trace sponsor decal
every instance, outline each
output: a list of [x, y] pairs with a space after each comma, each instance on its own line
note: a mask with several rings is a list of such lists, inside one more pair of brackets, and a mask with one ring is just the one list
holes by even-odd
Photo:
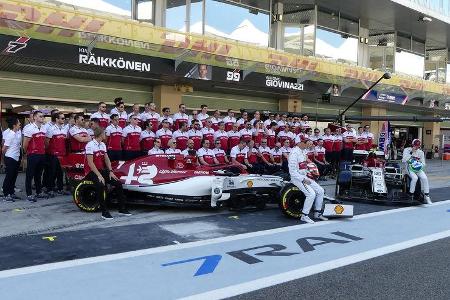
[[21, 50], [27, 47], [29, 39], [31, 38], [25, 37], [19, 37], [14, 41], [10, 41], [4, 52], [9, 53], [16, 53]]
[[226, 76], [226, 80], [229, 81], [238, 82], [242, 79], [241, 78], [240, 70], [237, 69], [232, 71], [227, 71]]
[[296, 74], [300, 73], [303, 71], [302, 69], [289, 66], [284, 66], [269, 64], [264, 64], [265, 70], [268, 73], [272, 74], [276, 74], [278, 75], [283, 73]]
[[252, 183], [254, 182], [250, 180], [248, 181], [247, 182], [247, 186], [248, 188], [252, 188], [254, 183]]
[[167, 267], [194, 262], [202, 261], [200, 266], [196, 271], [193, 276], [196, 277], [213, 273], [225, 255], [230, 256], [236, 260], [226, 260], [226, 263], [242, 263], [246, 266], [257, 264], [264, 263], [263, 259], [268, 257], [275, 258], [279, 258], [288, 257], [318, 250], [318, 246], [322, 247], [325, 245], [333, 245], [333, 247], [357, 241], [363, 240], [363, 238], [343, 232], [338, 231], [329, 233], [333, 236], [316, 236], [302, 237], [295, 240], [298, 247], [287, 246], [282, 244], [266, 244], [234, 251], [227, 252], [223, 254], [216, 254], [174, 261], [162, 264], [161, 267]]
[[133, 183], [137, 181], [140, 184], [144, 184], [149, 185], [153, 184], [153, 180], [152, 179], [158, 174], [158, 170], [156, 166], [155, 165], [145, 166], [141, 166], [140, 164], [136, 170], [136, 163], [134, 163], [129, 166], [128, 173], [126, 176], [121, 176], [120, 178], [123, 182], [123, 183], [128, 185]]
[[87, 53], [87, 49], [83, 48], [79, 48], [79, 58], [78, 62], [81, 64], [92, 65], [111, 68], [143, 72], [150, 72], [151, 67], [149, 63], [145, 63], [143, 62], [126, 60], [121, 57], [117, 59], [118, 58], [113, 58], [100, 56], [96, 56], [93, 52]]
[[334, 210], [336, 214], [341, 215], [344, 211], [345, 210], [343, 206], [341, 205], [336, 205], [334, 209]]
[[273, 76], [266, 76], [266, 80], [265, 83], [267, 87], [279, 88], [284, 89], [294, 90], [303, 91], [304, 87], [303, 84], [291, 82], [283, 80], [279, 77]]

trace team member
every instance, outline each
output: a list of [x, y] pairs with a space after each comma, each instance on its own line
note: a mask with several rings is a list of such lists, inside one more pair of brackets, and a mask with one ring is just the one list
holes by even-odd
[[127, 123], [128, 118], [128, 114], [126, 113], [125, 108], [124, 102], [119, 102], [117, 106], [117, 114], [119, 117], [119, 124], [118, 124], [121, 128], [125, 128]]
[[129, 216], [131, 215], [126, 208], [125, 199], [122, 184], [118, 178], [114, 174], [111, 165], [111, 163], [106, 151], [106, 145], [102, 142], [106, 137], [102, 128], [96, 128], [94, 131], [94, 139], [86, 145], [85, 170], [85, 179], [88, 180], [93, 181], [96, 189], [96, 196], [99, 203], [103, 219], [113, 219], [107, 208], [106, 202], [103, 195], [106, 194], [106, 185], [109, 184], [114, 186], [119, 202], [120, 208], [118, 213]]
[[187, 143], [187, 148], [182, 151], [181, 154], [184, 156], [186, 163], [192, 166], [196, 166], [198, 165], [197, 152], [194, 148], [194, 141], [191, 139], [189, 139]]
[[187, 123], [183, 122], [180, 123], [180, 127], [177, 131], [173, 132], [173, 136], [171, 136], [175, 139], [177, 146], [178, 149], [182, 150], [186, 149], [187, 145], [187, 142], [189, 138], [188, 127]]
[[132, 116], [130, 120], [130, 124], [123, 129], [122, 133], [123, 155], [124, 160], [131, 160], [141, 156], [140, 143], [140, 138], [142, 130], [138, 125], [138, 119], [136, 116]]
[[165, 106], [162, 110], [163, 115], [160, 117], [159, 122], [159, 127], [157, 128], [162, 128], [162, 122], [163, 120], [167, 120], [169, 124], [169, 128], [173, 128], [173, 120], [171, 116], [170, 115], [170, 108], [166, 107]]
[[164, 154], [164, 151], [160, 148], [161, 146], [161, 140], [158, 138], [156, 138], [154, 142], [154, 144], [153, 148], [148, 151], [148, 155]]
[[66, 149], [67, 131], [64, 126], [64, 122], [65, 118], [63, 113], [56, 113], [51, 116], [53, 125], [48, 127], [46, 134], [47, 155], [49, 166], [48, 179], [46, 183], [47, 191], [52, 197], [54, 192], [55, 186], [55, 181], [57, 189], [56, 193], [60, 195], [66, 195], [66, 194], [63, 188], [63, 171], [59, 162], [59, 158], [66, 156]]
[[229, 137], [228, 139], [228, 134], [225, 130], [225, 125], [223, 121], [222, 121], [220, 122], [219, 123], [219, 130], [214, 133], [214, 141], [215, 141], [219, 140], [221, 148], [226, 154], [228, 151], [228, 143]]
[[212, 121], [209, 117], [206, 121], [205, 126], [201, 129], [203, 136], [203, 140], [206, 139], [209, 141], [209, 144], [211, 148], [212, 150], [214, 146], [214, 137], [215, 131], [212, 127]]
[[252, 137], [253, 140], [258, 147], [261, 145], [262, 138], [265, 136], [265, 130], [263, 124], [263, 122], [261, 121], [256, 120], [253, 124]]
[[319, 213], [322, 208], [324, 193], [324, 189], [314, 181], [306, 176], [307, 172], [305, 163], [306, 161], [306, 157], [303, 150], [306, 148], [306, 143], [300, 140], [292, 150], [288, 159], [288, 166], [291, 182], [301, 190], [305, 196], [305, 199], [302, 211], [301, 221], [308, 223], [315, 223], [308, 216], [313, 205], [315, 209], [314, 218], [321, 220], [328, 220]]
[[112, 114], [110, 117], [111, 123], [105, 130], [106, 137], [107, 139], [106, 143], [108, 155], [111, 161], [117, 161], [122, 159], [122, 135], [123, 129], [118, 125], [119, 121], [119, 118], [117, 114]]
[[273, 113], [269, 113], [269, 118], [264, 121], [264, 127], [268, 129], [272, 126], [271, 123], [273, 122], [278, 123], [276, 122], [275, 121], [275, 115]]
[[146, 155], [150, 149], [151, 150], [154, 146], [154, 143], [156, 136], [154, 132], [152, 130], [152, 125], [149, 121], [145, 121], [144, 123], [144, 127], [145, 129], [141, 131], [140, 138], [140, 142], [142, 153], [142, 155]]
[[[411, 180], [410, 185], [409, 193], [412, 199], [413, 198], [416, 186], [417, 181], [420, 177], [421, 187], [425, 195], [425, 200], [427, 204], [432, 204], [431, 200], [429, 196], [429, 184], [428, 179], [423, 169], [426, 166], [424, 152], [420, 149], [421, 145], [421, 141], [418, 139], [414, 139], [411, 147], [404, 148], [402, 162], [406, 163], [406, 169]], [[422, 169], [418, 171], [413, 170], [411, 165], [417, 162], [422, 164]]]
[[143, 122], [148, 121], [151, 126], [151, 130], [154, 132], [158, 131], [160, 116], [156, 111], [156, 105], [153, 103], [146, 103], [145, 106], [145, 111], [141, 114], [140, 118]]
[[261, 174], [264, 172], [264, 168], [262, 164], [257, 162], [260, 156], [260, 154], [257, 148], [255, 148], [254, 140], [250, 140], [247, 144], [247, 148], [246, 157], [244, 161], [249, 171], [250, 172], [254, 174]]
[[277, 122], [278, 126], [278, 132], [284, 131], [285, 127], [289, 126], [287, 122], [287, 116], [286, 114], [282, 114], [281, 117], [281, 119]]
[[9, 131], [5, 138], [5, 140], [2, 149], [2, 156], [4, 156], [5, 171], [5, 175], [3, 183], [3, 187], [4, 201], [13, 202], [17, 199], [21, 199], [15, 195], [15, 185], [20, 165], [20, 155], [22, 138], [22, 134], [20, 129], [21, 125], [20, 121], [15, 117], [8, 117], [7, 122]]
[[353, 161], [353, 157], [354, 143], [356, 139], [356, 135], [353, 130], [351, 125], [347, 123], [346, 130], [343, 135], [343, 143], [342, 158], [346, 161]]
[[270, 149], [267, 145], [267, 140], [268, 139], [264, 138], [261, 140], [261, 144], [258, 149], [260, 161], [261, 161], [264, 172], [267, 173], [271, 174], [277, 171], [278, 171], [278, 169], [274, 163], [273, 164], [274, 159], [272, 155], [272, 149]]
[[334, 136], [333, 145], [333, 158], [332, 162], [335, 173], [339, 168], [339, 164], [341, 159], [343, 146], [343, 137], [341, 133], [341, 128], [336, 128]]
[[168, 147], [170, 147], [165, 150], [165, 154], [181, 154], [181, 150], [179, 149], [177, 149], [177, 144], [176, 140], [172, 138], [168, 142]]
[[118, 114], [118, 110], [117, 108], [119, 105], [119, 103], [124, 103], [123, 99], [122, 97], [118, 97], [114, 99], [114, 104], [115, 106], [111, 109], [110, 114], [110, 115], [114, 114]]
[[188, 123], [187, 122], [189, 121], [189, 117], [188, 116], [185, 112], [186, 111], [186, 107], [184, 104], [180, 104], [179, 107], [179, 112], [175, 113], [173, 116], [173, 120], [174, 124], [173, 126], [174, 130], [177, 130], [179, 128], [179, 124], [182, 122]]
[[211, 118], [212, 126], [211, 126], [214, 131], [217, 131], [219, 129], [219, 125], [218, 124], [223, 120], [220, 117], [220, 112], [219, 110], [215, 110], [213, 114], [213, 117]]
[[292, 150], [290, 146], [290, 144], [289, 140], [285, 140], [284, 143], [285, 144], [281, 147], [282, 155], [282, 168], [284, 172], [289, 172], [288, 165], [288, 159], [289, 155]]
[[173, 136], [172, 132], [169, 128], [170, 124], [168, 121], [169, 120], [163, 120], [162, 123], [162, 128], [157, 131], [156, 133], [156, 137], [160, 139], [161, 143], [160, 147], [164, 150], [165, 149], [168, 147], [168, 142], [172, 137]]
[[367, 148], [367, 137], [365, 132], [364, 131], [363, 127], [358, 127], [358, 132], [356, 135], [355, 151], [356, 150], [366, 150]]
[[239, 126], [238, 123], [234, 123], [231, 131], [228, 131], [228, 147], [230, 150], [230, 152], [232, 148], [238, 145], [241, 139], [241, 135], [239, 129], [238, 130]]
[[269, 148], [274, 148], [276, 143], [276, 137], [277, 123], [272, 121], [268, 128], [265, 127], [265, 136], [267, 139], [267, 144]]
[[277, 142], [272, 150], [271, 155], [272, 153], [272, 163], [278, 168], [276, 169], [280, 169], [282, 168], [283, 158], [283, 153], [281, 147], [281, 143]]
[[303, 115], [302, 115], [300, 123], [301, 128], [306, 131], [307, 130], [311, 128], [311, 127], [308, 120], [308, 116], [305, 114]]
[[207, 112], [208, 110], [208, 106], [204, 104], [200, 105], [201, 111], [198, 115], [197, 118], [202, 124], [202, 126], [205, 126], [206, 120], [207, 118], [208, 120], [209, 116]]
[[[133, 116], [137, 117], [138, 121], [138, 126], [142, 127], [143, 123], [141, 116], [140, 107], [140, 105], [138, 104], [134, 104], [132, 107], [132, 112], [128, 114], [128, 121]], [[158, 120], [157, 121], [158, 123]]]
[[317, 142], [317, 146], [315, 146], [314, 151], [314, 163], [317, 165], [320, 175], [319, 179], [326, 179], [323, 177], [327, 176], [330, 171], [330, 165], [328, 161], [326, 159], [326, 150], [323, 146], [323, 140], [318, 138]]
[[279, 132], [277, 136], [278, 137], [278, 141], [283, 145], [284, 145], [286, 140], [289, 141], [289, 145], [293, 147], [296, 136], [291, 130], [290, 132], [290, 128], [289, 126], [285, 126], [284, 130]]
[[241, 117], [241, 118], [236, 121], [236, 123], [237, 123], [239, 127], [237, 128], [240, 130], [246, 127], [245, 126], [245, 125], [248, 121], [248, 114], [246, 111], [242, 112]]
[[261, 121], [262, 123], [261, 119], [261, 115], [259, 111], [255, 111], [253, 119], [250, 122], [253, 124], [255, 124], [255, 121], [259, 122]]
[[367, 139], [366, 150], [369, 151], [372, 149], [373, 145], [374, 136], [373, 133], [370, 132], [370, 127], [369, 125], [365, 125], [364, 128], [364, 132], [366, 136]]
[[232, 164], [237, 165], [243, 168], [243, 169], [247, 169], [247, 167], [245, 164], [246, 153], [247, 151], [246, 142], [244, 139], [240, 139], [239, 143], [235, 146], [232, 147], [230, 152], [230, 156], [232, 163]]
[[330, 163], [334, 162], [333, 161], [333, 151], [334, 137], [331, 133], [331, 132], [330, 128], [325, 128], [324, 131], [324, 136], [323, 134], [321, 138], [323, 141], [323, 146], [325, 149], [325, 160]]
[[[25, 126], [23, 130], [24, 139], [23, 140], [23, 149], [26, 154], [27, 162], [25, 185], [26, 188], [27, 200], [35, 203], [37, 198], [45, 198], [48, 196], [42, 193], [41, 194], [42, 183], [41, 179], [45, 161], [45, 139], [46, 133], [42, 127], [44, 118], [43, 113], [39, 111], [35, 111], [33, 114], [33, 122]], [[35, 188], [36, 186], [36, 196], [32, 196], [32, 185], [31, 183], [34, 178]]]
[[83, 123], [84, 123], [84, 119], [82, 115], [76, 115], [74, 119], [75, 120], [75, 124], [71, 127], [69, 131], [71, 152], [75, 152], [75, 153], [84, 151], [86, 145], [91, 139], [86, 128], [84, 128]]
[[198, 120], [200, 123], [200, 128], [203, 128], [204, 124], [205, 126], [206, 119], [200, 120], [200, 119], [198, 115], [198, 111], [197, 110], [193, 110], [192, 113], [192, 115], [190, 115], [188, 120], [188, 124], [192, 124], [193, 120]]
[[227, 155], [226, 157], [226, 153], [222, 148], [220, 139], [216, 139], [215, 142], [215, 147], [213, 150], [215, 157], [220, 164], [229, 164], [229, 161]]
[[236, 118], [234, 117], [234, 113], [231, 108], [227, 110], [228, 115], [224, 117], [222, 121], [224, 122], [225, 126], [225, 131], [229, 132], [230, 131], [233, 129], [233, 126], [236, 122]]
[[193, 140], [194, 144], [194, 149], [196, 150], [200, 149], [202, 140], [203, 138], [203, 134], [201, 130], [200, 129], [200, 122], [197, 120], [193, 120], [192, 125], [192, 129], [191, 129], [188, 131], [189, 139]]
[[106, 112], [107, 107], [105, 102], [99, 102], [98, 105], [98, 111], [94, 113], [90, 116], [91, 120], [96, 117], [99, 121], [99, 126], [104, 129], [109, 125], [110, 117]]
[[197, 155], [200, 163], [202, 165], [206, 165], [208, 166], [214, 164], [219, 164], [218, 160], [216, 159], [213, 151], [210, 147], [209, 140], [205, 139], [202, 142], [202, 147], [197, 151]]
[[321, 139], [320, 130], [317, 128], [314, 129], [314, 134], [309, 137], [309, 138], [313, 143], [316, 146], [319, 139]]
[[250, 121], [249, 121], [245, 123], [245, 128], [244, 128], [239, 131], [240, 135], [240, 137], [244, 139], [247, 143], [251, 140], [252, 140], [253, 131], [252, 129], [252, 125]]

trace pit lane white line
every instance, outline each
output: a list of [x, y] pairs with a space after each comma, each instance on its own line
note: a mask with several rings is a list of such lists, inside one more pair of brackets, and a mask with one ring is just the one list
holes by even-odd
[[[247, 233], [223, 237], [206, 240], [185, 243], [165, 246], [107, 255], [86, 258], [60, 262], [39, 265], [8, 270], [0, 271], [0, 279], [5, 278], [35, 273], [74, 267], [129, 258], [160, 253], [175, 250], [185, 249], [244, 239], [262, 236], [271, 234], [282, 233], [297, 230], [305, 230], [309, 228], [319, 227], [338, 222], [350, 222], [356, 220], [398, 213], [422, 209], [427, 207], [417, 206], [375, 212], [371, 213], [358, 215], [348, 220], [336, 220], [324, 221], [313, 224], [303, 224], [278, 228], [267, 230]], [[450, 203], [450, 199], [434, 203], [428, 207], [444, 205]]]

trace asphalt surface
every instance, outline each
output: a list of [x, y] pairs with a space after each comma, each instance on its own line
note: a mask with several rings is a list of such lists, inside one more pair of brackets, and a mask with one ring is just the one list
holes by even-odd
[[344, 267], [303, 278], [238, 296], [229, 299], [243, 300], [250, 299], [254, 300], [263, 299], [443, 299], [450, 300], [450, 238], [425, 244]]

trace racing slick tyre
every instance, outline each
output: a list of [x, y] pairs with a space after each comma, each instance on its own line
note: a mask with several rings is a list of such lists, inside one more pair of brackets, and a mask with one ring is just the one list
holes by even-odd
[[[73, 198], [75, 205], [83, 211], [90, 212], [94, 212], [99, 210], [101, 204], [97, 201], [95, 185], [93, 181], [83, 180], [77, 185], [73, 194]], [[106, 196], [106, 192], [103, 195], [105, 201]]]
[[291, 183], [289, 183], [281, 190], [280, 195], [280, 199], [279, 206], [283, 214], [291, 218], [300, 218], [301, 216], [305, 198], [304, 194], [300, 191], [298, 187]]

